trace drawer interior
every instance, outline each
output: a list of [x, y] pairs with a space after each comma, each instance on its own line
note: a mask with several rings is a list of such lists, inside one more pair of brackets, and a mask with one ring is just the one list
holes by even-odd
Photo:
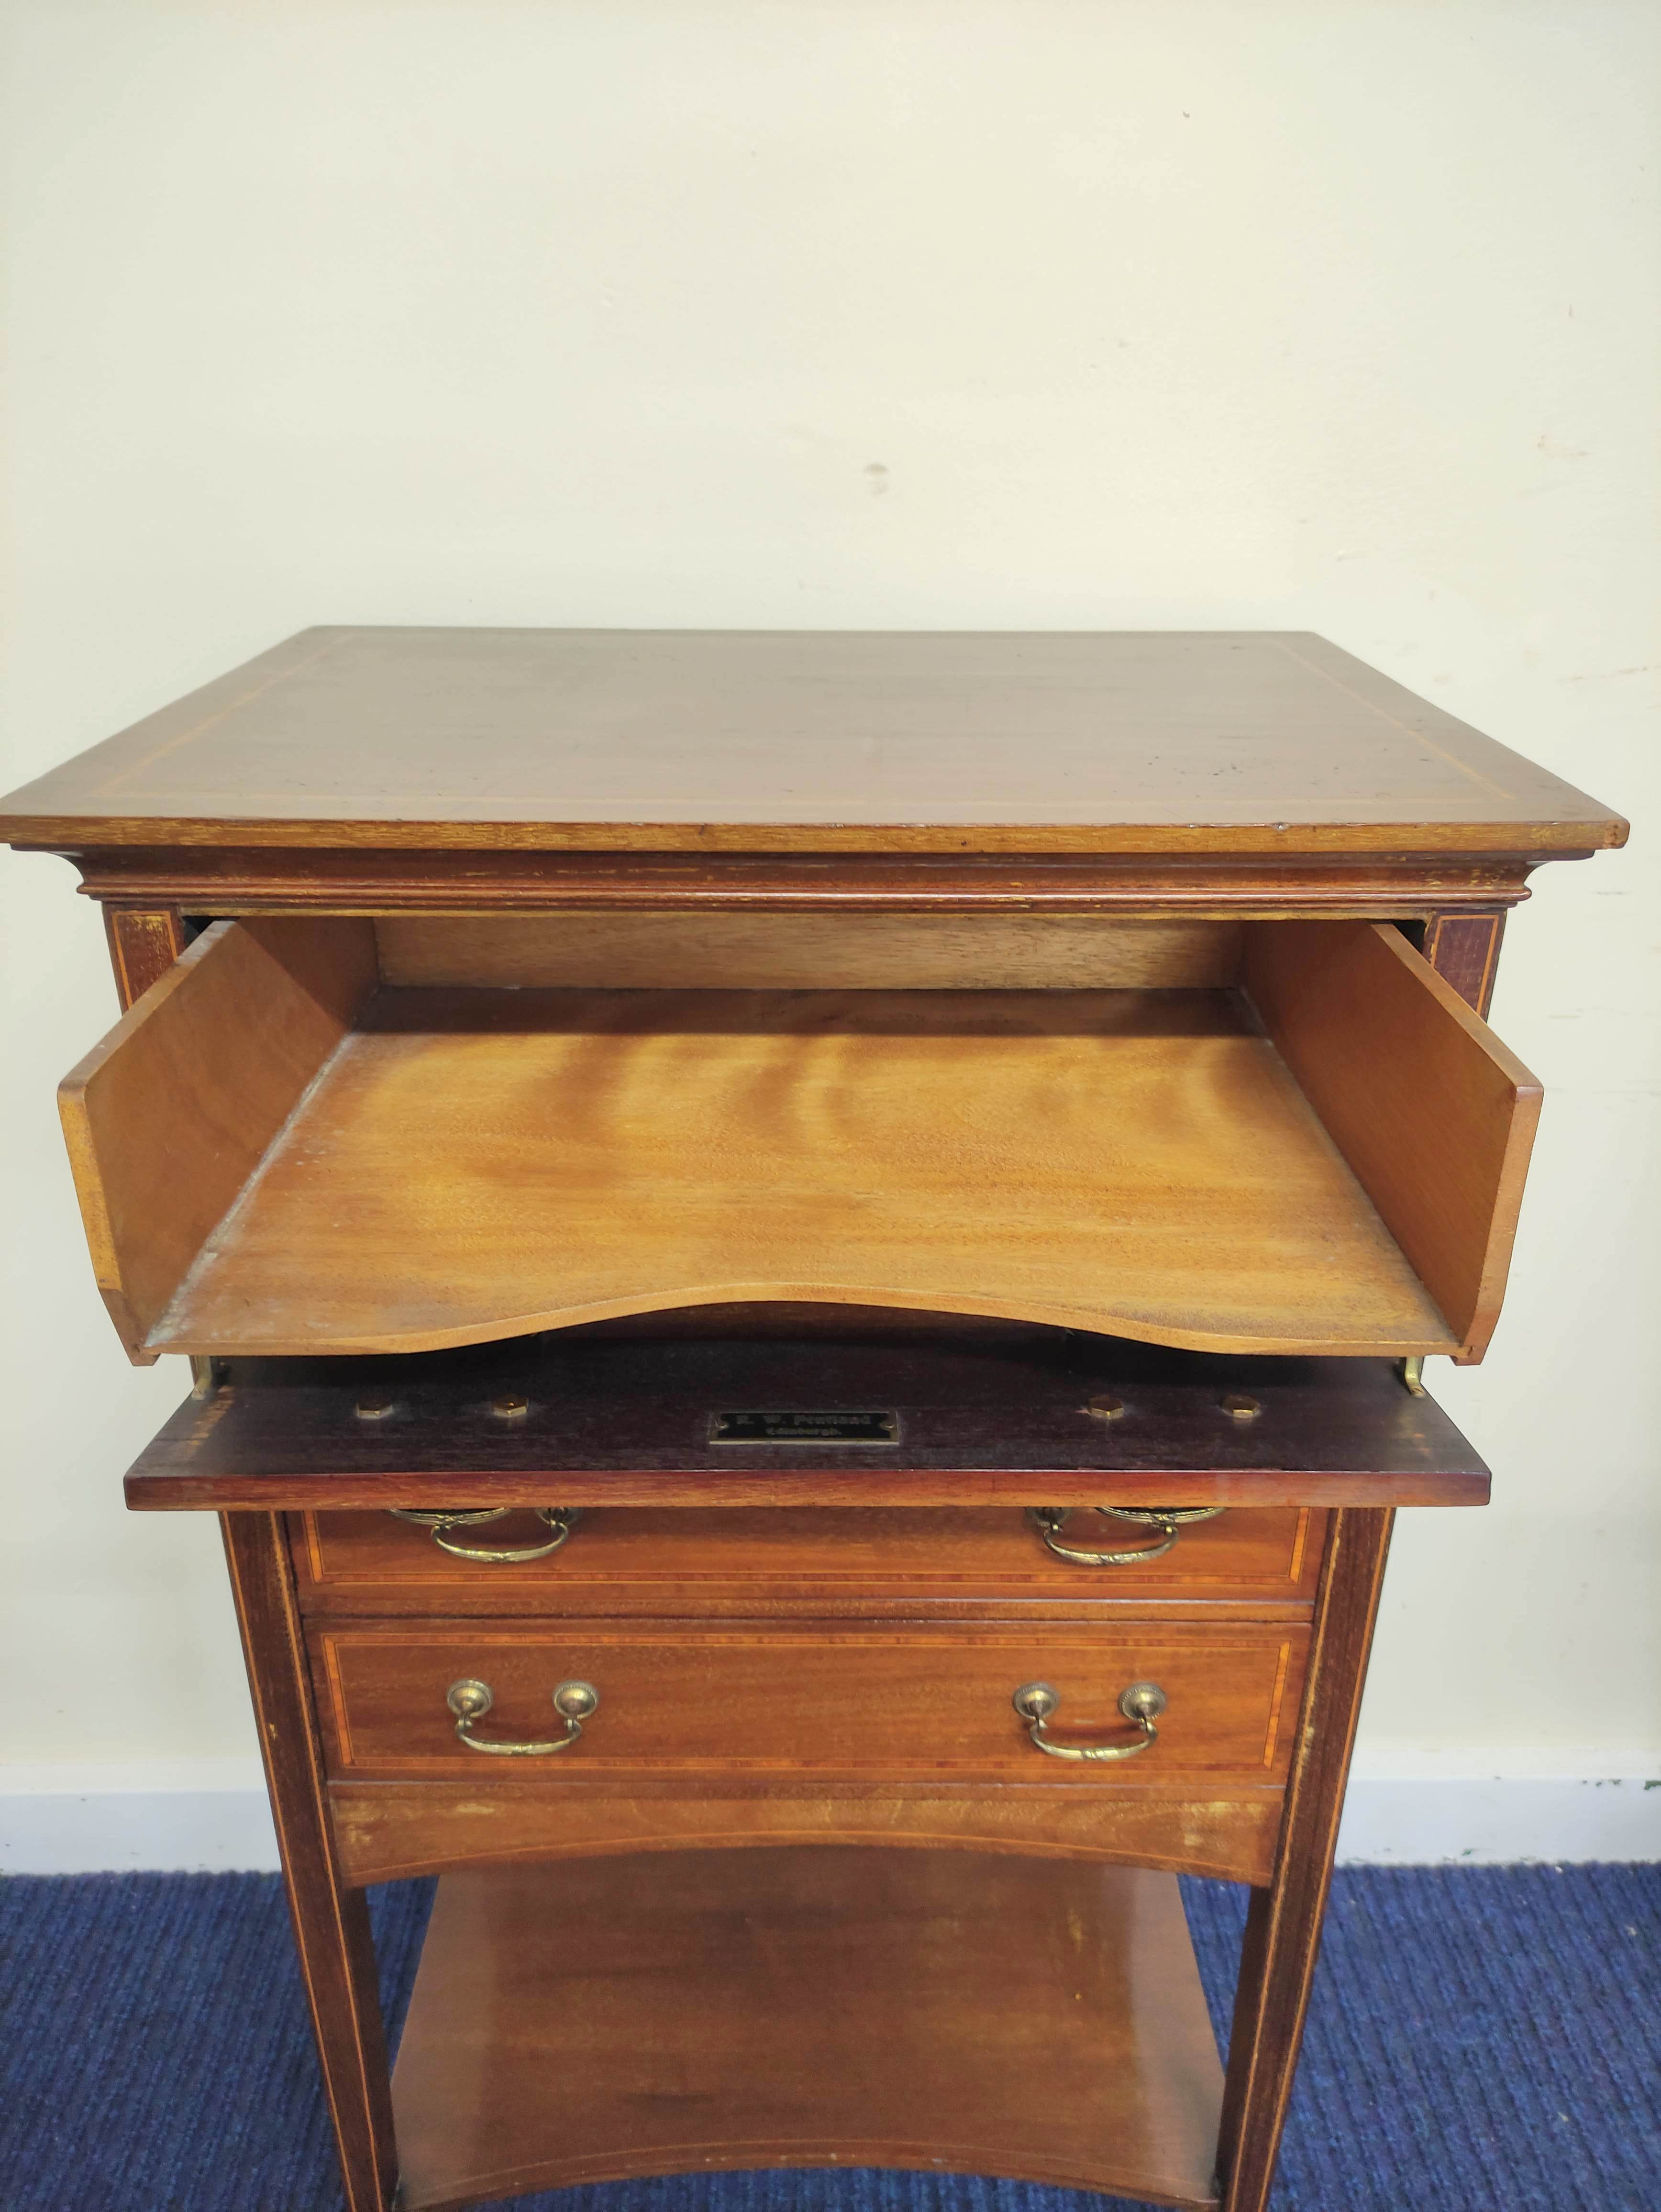
[[602, 935], [517, 921], [283, 918], [215, 924], [62, 1086], [63, 1116], [100, 1284], [131, 1354], [429, 1351], [672, 1307], [752, 1301], [822, 1301], [1033, 1321], [1201, 1351], [1479, 1357], [1496, 1316], [1539, 1096], [1534, 1081], [1394, 929], [1358, 921], [1095, 925], [1094, 933], [951, 928], [850, 939], [848, 926], [716, 942], [642, 915], [609, 955]]

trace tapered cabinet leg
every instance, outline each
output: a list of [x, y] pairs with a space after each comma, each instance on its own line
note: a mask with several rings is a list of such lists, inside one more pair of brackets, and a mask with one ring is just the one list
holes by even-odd
[[277, 1515], [249, 1512], [220, 1516], [242, 1638], [303, 1981], [339, 2154], [348, 2212], [388, 2212], [397, 2185], [389, 2078], [366, 1904], [362, 1893], [344, 1885], [338, 1860], [326, 1797], [324, 1771], [282, 1522]]
[[[1298, 2057], [1329, 1887], [1331, 1869], [1393, 1516], [1388, 1510], [1348, 1509], [1334, 1516], [1317, 1602], [1311, 1667], [1275, 1871], [1269, 1886], [1252, 1892], [1241, 1962], [1220, 2145], [1225, 2212], [1260, 2212], [1268, 2202]], [[1422, 947], [1427, 959], [1484, 1018], [1489, 1009], [1506, 916], [1499, 912], [1432, 916]]]
[[1233, 2020], [1219, 2148], [1223, 2212], [1262, 2212], [1269, 2202], [1318, 1949], [1347, 1779], [1393, 1517], [1387, 1509], [1345, 1508], [1332, 1514], [1316, 1607], [1311, 1660], [1274, 1871], [1269, 1885], [1252, 1893]]

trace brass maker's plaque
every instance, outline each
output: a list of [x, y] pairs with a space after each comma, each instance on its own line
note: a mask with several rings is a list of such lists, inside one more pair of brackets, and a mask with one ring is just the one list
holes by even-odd
[[899, 1443], [900, 1419], [897, 1411], [745, 1409], [713, 1413], [709, 1419], [709, 1442], [718, 1444], [844, 1446], [891, 1446]]

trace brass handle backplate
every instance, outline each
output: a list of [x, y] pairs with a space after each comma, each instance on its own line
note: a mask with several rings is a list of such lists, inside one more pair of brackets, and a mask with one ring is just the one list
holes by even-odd
[[447, 1692], [447, 1705], [456, 1717], [455, 1734], [470, 1749], [484, 1753], [506, 1756], [544, 1756], [564, 1751], [578, 1741], [582, 1733], [582, 1723], [594, 1713], [599, 1705], [599, 1692], [590, 1683], [575, 1679], [562, 1682], [552, 1693], [553, 1705], [566, 1723], [563, 1737], [541, 1741], [505, 1741], [482, 1738], [472, 1731], [490, 1711], [495, 1699], [490, 1685], [478, 1679], [463, 1678], [453, 1683]]
[[496, 1521], [518, 1509], [508, 1507], [465, 1510], [447, 1509], [435, 1511], [410, 1509], [386, 1509], [394, 1516], [427, 1528], [439, 1548], [459, 1558], [493, 1564], [519, 1564], [545, 1558], [563, 1547], [569, 1539], [581, 1510], [545, 1506], [528, 1509], [554, 1532], [548, 1541], [518, 1547], [498, 1547], [455, 1541], [452, 1531]]
[[1151, 1682], [1136, 1682], [1125, 1688], [1117, 1700], [1119, 1711], [1141, 1730], [1138, 1739], [1127, 1744], [1097, 1747], [1068, 1746], [1051, 1741], [1045, 1732], [1046, 1723], [1059, 1705], [1058, 1692], [1048, 1683], [1034, 1682], [1022, 1686], [1013, 1694], [1014, 1709], [1027, 1723], [1030, 1739], [1041, 1752], [1062, 1759], [1083, 1762], [1118, 1761], [1141, 1754], [1157, 1740], [1156, 1722], [1166, 1709], [1167, 1700], [1162, 1688]]
[[1038, 1531], [1046, 1547], [1056, 1556], [1070, 1563], [1095, 1566], [1128, 1565], [1158, 1559], [1173, 1549], [1183, 1527], [1219, 1516], [1224, 1508], [1117, 1508], [1098, 1506], [1092, 1510], [1104, 1516], [1157, 1530], [1162, 1540], [1139, 1547], [1110, 1551], [1097, 1551], [1068, 1546], [1060, 1541], [1060, 1534], [1075, 1507], [1039, 1507], [1028, 1509], [1028, 1519]]

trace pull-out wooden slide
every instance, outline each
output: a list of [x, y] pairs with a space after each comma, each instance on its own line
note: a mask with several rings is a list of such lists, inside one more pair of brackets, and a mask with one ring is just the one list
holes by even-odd
[[[283, 918], [214, 924], [63, 1085], [63, 1115], [97, 1278], [130, 1354], [422, 1351], [670, 1307], [755, 1300], [824, 1301], [1029, 1319], [1203, 1351], [1482, 1356], [1498, 1312], [1539, 1098], [1536, 1082], [1394, 928], [1352, 921], [1220, 925], [1207, 981], [1088, 988], [1074, 945], [1056, 988], [696, 988], [640, 982], [573, 987], [507, 931], [494, 968], [490, 924], [457, 921], [457, 960], [415, 965], [464, 980], [405, 982], [408, 923]], [[1126, 973], [1104, 936], [1101, 975]]]

